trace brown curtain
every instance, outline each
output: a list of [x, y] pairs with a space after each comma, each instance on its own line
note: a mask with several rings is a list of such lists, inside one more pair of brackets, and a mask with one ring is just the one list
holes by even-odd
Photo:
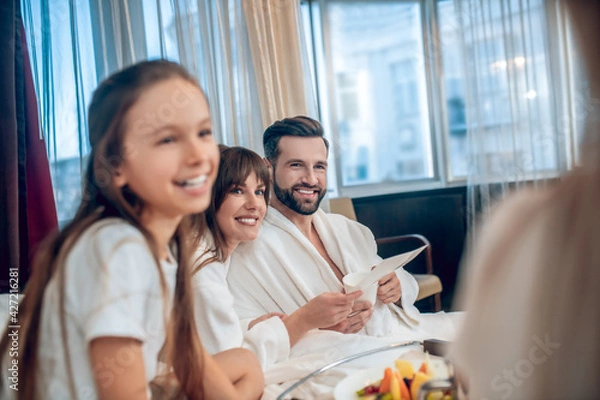
[[37, 104], [23, 24], [20, 11], [20, 1], [16, 0], [0, 1], [0, 103], [0, 279], [0, 293], [5, 293], [15, 288], [15, 282], [8, 279], [18, 274], [18, 287], [22, 289], [30, 276], [30, 261], [40, 241], [58, 227], [56, 212], [47, 156], [38, 121]]

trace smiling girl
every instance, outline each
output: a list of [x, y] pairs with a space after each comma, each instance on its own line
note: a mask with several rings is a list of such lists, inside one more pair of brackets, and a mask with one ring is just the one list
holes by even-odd
[[89, 139], [91, 147], [81, 204], [75, 217], [62, 231], [46, 241], [38, 256], [20, 308], [19, 355], [8, 354], [9, 342], [5, 333], [0, 344], [0, 354], [4, 354], [4, 367], [18, 363], [20, 370], [18, 392], [1, 383], [2, 398], [47, 399], [149, 399], [151, 382], [177, 382], [175, 391], [189, 399], [212, 398], [238, 398], [238, 390], [251, 391], [257, 397], [262, 390], [262, 376], [255, 358], [247, 351], [237, 353], [244, 366], [226, 376], [203, 350], [194, 325], [187, 220], [186, 215], [203, 212], [210, 203], [211, 189], [217, 174], [219, 154], [211, 133], [211, 121], [207, 100], [195, 80], [179, 65], [162, 60], [138, 63], [109, 77], [95, 91], [89, 110]]

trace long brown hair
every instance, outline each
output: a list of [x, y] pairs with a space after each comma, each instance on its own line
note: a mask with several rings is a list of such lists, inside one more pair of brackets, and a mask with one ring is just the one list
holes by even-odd
[[[59, 280], [60, 320], [71, 393], [75, 397], [74, 384], [66, 336], [64, 279], [65, 259], [82, 233], [97, 221], [110, 217], [122, 218], [134, 226], [143, 234], [154, 257], [159, 274], [164, 298], [167, 292], [166, 281], [160, 266], [158, 249], [153, 236], [140, 224], [139, 215], [143, 205], [140, 200], [131, 190], [118, 188], [112, 181], [117, 169], [124, 157], [123, 141], [127, 113], [144, 91], [157, 83], [174, 78], [184, 79], [200, 88], [194, 78], [180, 65], [164, 60], [141, 62], [115, 73], [100, 84], [94, 93], [88, 114], [89, 139], [92, 149], [88, 161], [82, 196], [82, 201], [74, 218], [63, 230], [47, 238], [41, 246], [34, 261], [32, 275], [24, 291], [24, 298], [19, 307], [20, 330], [18, 364], [25, 373], [20, 376], [18, 399], [34, 399], [36, 394], [41, 311], [45, 289], [54, 276]], [[190, 233], [189, 221], [183, 220], [172, 239], [172, 245], [177, 247], [178, 266], [173, 306], [178, 312], [170, 312], [170, 318], [166, 317], [165, 362], [172, 367], [183, 391], [190, 399], [202, 398], [203, 360], [202, 349], [193, 320], [190, 259], [192, 251], [186, 238]], [[9, 346], [8, 327], [0, 342], [0, 354], [6, 354]]]
[[238, 185], [244, 184], [249, 175], [253, 172], [256, 174], [257, 180], [265, 185], [264, 199], [268, 206], [270, 187], [270, 178], [268, 169], [265, 163], [257, 153], [244, 147], [219, 145], [220, 159], [219, 172], [212, 190], [211, 204], [205, 214], [193, 215], [193, 229], [197, 234], [196, 246], [201, 241], [205, 225], [213, 237], [213, 247], [205, 251], [200, 257], [203, 261], [196, 267], [195, 271], [212, 262], [224, 262], [228, 257], [226, 239], [216, 221], [216, 215], [232, 188]]

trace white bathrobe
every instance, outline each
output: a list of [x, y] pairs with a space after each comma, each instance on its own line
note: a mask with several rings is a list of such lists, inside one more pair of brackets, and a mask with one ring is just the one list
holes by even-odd
[[[270, 207], [256, 241], [241, 243], [231, 256], [231, 264], [227, 279], [231, 292], [235, 298], [235, 308], [240, 318], [254, 318], [268, 312], [281, 312], [289, 315], [318, 295], [325, 292], [343, 292], [343, 286], [326, 261], [312, 244], [293, 223], [274, 208]], [[368, 228], [343, 216], [318, 210], [313, 217], [314, 226], [329, 256], [344, 275], [353, 272], [369, 270], [381, 261], [373, 235]], [[400, 340], [420, 340], [433, 337], [448, 338], [453, 332], [444, 333], [446, 321], [439, 323], [439, 318], [431, 319], [441, 314], [422, 316], [413, 304], [418, 294], [418, 286], [413, 276], [401, 268], [396, 271], [402, 287], [402, 308], [393, 305], [386, 305], [377, 299], [372, 317], [361, 333], [371, 336], [392, 336]]]
[[[236, 347], [242, 347], [251, 350], [257, 357], [263, 369], [267, 369], [273, 364], [287, 360], [290, 352], [289, 336], [285, 326], [279, 317], [273, 317], [256, 324], [249, 331], [247, 327], [252, 318], [240, 320], [234, 309], [234, 300], [227, 285], [226, 278], [229, 262], [222, 263], [214, 262], [205, 266], [193, 276], [193, 280], [195, 317], [197, 329], [203, 345], [209, 353], [213, 354]], [[203, 244], [196, 254], [196, 260], [203, 254], [207, 244]]]

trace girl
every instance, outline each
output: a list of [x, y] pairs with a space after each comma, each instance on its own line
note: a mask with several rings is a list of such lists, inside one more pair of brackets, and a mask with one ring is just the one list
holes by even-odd
[[[194, 325], [189, 263], [190, 250], [186, 240], [189, 229], [184, 217], [189, 214], [203, 212], [210, 203], [211, 188], [217, 174], [219, 154], [211, 133], [211, 122], [207, 100], [195, 80], [179, 65], [162, 60], [142, 62], [122, 70], [105, 80], [95, 91], [89, 110], [89, 138], [92, 149], [89, 159], [82, 202], [74, 219], [64, 230], [48, 240], [41, 250], [19, 311], [18, 354], [6, 353], [4, 366], [17, 364], [20, 372], [17, 393], [2, 380], [3, 399], [9, 397], [9, 390], [20, 399], [48, 398], [53, 399], [147, 399], [150, 394], [150, 382], [178, 382], [175, 396], [184, 395], [191, 399], [210, 398], [238, 398], [242, 392], [258, 397], [262, 390], [262, 375], [255, 359], [248, 351], [236, 350], [241, 366], [223, 373], [214, 360], [204, 353]], [[12, 347], [6, 331], [0, 344], [3, 355]]]
[[[318, 296], [297, 311], [288, 316], [278, 313], [271, 313], [250, 321], [240, 321], [234, 310], [234, 299], [227, 286], [226, 278], [230, 256], [239, 243], [254, 240], [266, 213], [270, 187], [269, 169], [259, 155], [245, 148], [220, 146], [221, 156], [219, 171], [213, 190], [212, 202], [206, 214], [195, 216], [195, 224], [201, 233], [205, 222], [210, 231], [200, 238], [196, 263], [198, 267], [193, 279], [197, 328], [208, 352], [215, 353], [228, 349], [241, 346], [251, 349], [258, 357], [261, 365], [265, 369], [274, 363], [283, 361], [289, 357], [290, 348], [310, 329], [332, 327], [346, 317], [352, 309], [352, 301], [362, 295], [361, 291], [348, 295], [340, 293], [326, 293]], [[335, 309], [326, 303], [334, 298], [343, 304]]]

